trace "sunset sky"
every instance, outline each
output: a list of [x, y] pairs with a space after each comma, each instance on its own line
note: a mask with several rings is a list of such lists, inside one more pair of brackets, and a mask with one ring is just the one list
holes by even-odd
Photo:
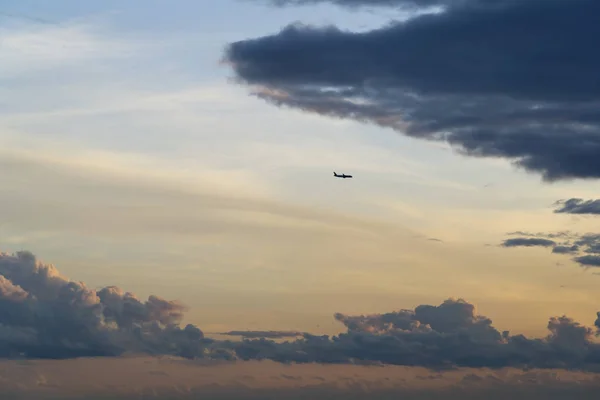
[[[28, 250], [43, 264], [53, 264], [65, 281], [83, 282], [92, 292], [111, 285], [133, 293], [142, 301], [153, 295], [187, 305], [181, 326], [193, 323], [208, 337], [228, 331], [295, 331], [334, 336], [351, 328], [333, 315], [383, 314], [461, 298], [492, 320], [494, 329], [541, 339], [548, 335], [548, 318], [566, 315], [585, 326], [594, 327], [600, 305], [596, 267], [600, 267], [599, 203], [581, 203], [597, 198], [600, 174], [599, 57], [584, 39], [600, 31], [590, 20], [600, 5], [589, 0], [466, 1], [456, 9], [444, 9], [448, 1], [289, 0], [277, 5], [267, 0], [87, 1], [0, 0], [0, 247], [0, 274], [9, 281], [1, 297], [25, 288], [4, 265], [20, 265], [13, 253]], [[354, 175], [353, 179], [335, 179], [332, 171]], [[539, 14], [539, 21], [518, 22]], [[544, 23], [557, 26], [552, 34]], [[571, 29], [576, 20], [582, 29]]]

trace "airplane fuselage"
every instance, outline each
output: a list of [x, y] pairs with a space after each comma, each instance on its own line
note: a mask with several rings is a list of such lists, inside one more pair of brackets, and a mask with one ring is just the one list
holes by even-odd
[[340, 174], [336, 174], [338, 173], [334, 172], [334, 176], [340, 178], [346, 179], [347, 178], [352, 178], [352, 175]]

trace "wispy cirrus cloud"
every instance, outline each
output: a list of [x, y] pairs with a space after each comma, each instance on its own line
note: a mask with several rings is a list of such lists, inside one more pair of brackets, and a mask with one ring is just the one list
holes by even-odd
[[129, 41], [123, 38], [108, 36], [106, 31], [91, 23], [76, 22], [60, 24], [10, 24], [0, 28], [0, 35], [2, 39], [2, 47], [0, 47], [0, 56], [3, 60], [0, 70], [3, 79], [18, 77], [30, 73], [75, 66], [80, 66], [84, 63], [91, 63], [103, 60], [111, 60], [120, 59], [138, 54], [143, 47], [141, 42]]
[[[261, 225], [267, 229], [299, 229], [356, 232], [360, 231], [380, 234], [394, 228], [381, 222], [311, 207], [300, 206], [276, 199], [271, 187], [256, 174], [244, 170], [216, 168], [200, 165], [192, 170], [174, 167], [161, 159], [133, 154], [127, 155], [98, 151], [87, 151], [75, 148], [68, 157], [60, 157], [66, 149], [54, 152], [49, 149], [42, 153], [34, 149], [13, 149], [0, 152], [0, 162], [5, 179], [5, 188], [9, 193], [2, 201], [6, 215], [5, 226], [12, 226], [12, 220], [22, 226], [28, 224], [27, 214], [32, 207], [44, 210], [43, 216], [33, 221], [37, 229], [75, 229], [93, 225], [96, 232], [106, 232], [115, 235], [147, 232], [190, 234], [214, 231], [242, 231]], [[46, 194], [45, 199], [36, 199], [34, 193], [44, 186]], [[72, 201], [73, 193], [77, 194], [77, 201]], [[106, 213], [112, 214], [111, 218], [105, 219]]]

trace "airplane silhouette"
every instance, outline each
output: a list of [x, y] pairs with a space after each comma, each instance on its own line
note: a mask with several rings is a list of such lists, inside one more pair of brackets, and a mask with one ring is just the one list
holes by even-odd
[[337, 174], [334, 170], [334, 176], [340, 178], [353, 178], [352, 175], [341, 174]]

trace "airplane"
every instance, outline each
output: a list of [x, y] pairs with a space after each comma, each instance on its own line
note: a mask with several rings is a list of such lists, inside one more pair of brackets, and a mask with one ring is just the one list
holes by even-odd
[[352, 175], [341, 174], [337, 174], [334, 170], [334, 176], [340, 178], [353, 178]]

